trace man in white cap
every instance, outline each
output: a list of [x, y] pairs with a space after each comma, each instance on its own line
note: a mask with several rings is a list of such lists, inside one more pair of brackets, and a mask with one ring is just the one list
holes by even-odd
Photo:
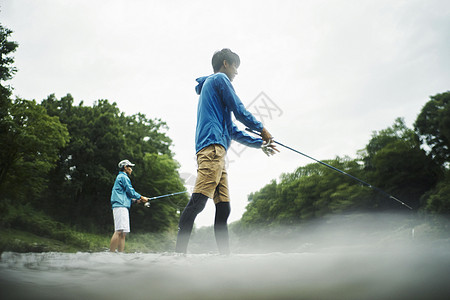
[[130, 232], [129, 209], [132, 203], [143, 203], [148, 202], [148, 198], [141, 195], [135, 191], [131, 184], [130, 176], [131, 176], [133, 164], [128, 160], [123, 160], [118, 163], [119, 173], [116, 178], [113, 188], [112, 187], [111, 202], [113, 211], [115, 231], [111, 239], [110, 246], [110, 251], [113, 252], [117, 249], [119, 253], [124, 251], [125, 239], [126, 234]]

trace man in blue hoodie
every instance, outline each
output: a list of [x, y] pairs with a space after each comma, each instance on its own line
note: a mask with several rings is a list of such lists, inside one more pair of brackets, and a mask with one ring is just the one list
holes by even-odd
[[113, 252], [118, 248], [118, 252], [123, 252], [125, 244], [125, 240], [126, 234], [130, 232], [129, 210], [132, 203], [144, 203], [148, 201], [148, 198], [141, 195], [135, 191], [131, 184], [129, 176], [131, 176], [133, 164], [128, 160], [122, 160], [118, 165], [119, 169], [119, 173], [116, 178], [111, 195], [111, 203], [113, 212], [115, 231], [111, 239], [110, 246], [110, 251]]
[[[195, 186], [190, 200], [180, 216], [176, 247], [175, 251], [179, 253], [186, 253], [189, 240], [196, 216], [204, 209], [208, 198], [213, 199], [216, 207], [214, 229], [217, 246], [221, 254], [230, 254], [227, 222], [230, 212], [227, 173], [225, 167], [225, 156], [232, 139], [247, 146], [255, 148], [261, 148], [267, 155], [271, 155], [278, 151], [272, 141], [272, 136], [264, 127], [251, 113], [247, 111], [237, 95], [231, 83], [236, 75], [240, 62], [239, 56], [229, 49], [223, 49], [213, 54], [212, 62], [214, 74], [197, 79], [196, 93], [200, 95], [198, 105], [196, 134], [195, 138], [198, 168]], [[238, 129], [232, 121], [232, 112], [236, 119], [247, 127], [261, 133], [261, 138], [255, 138]]]

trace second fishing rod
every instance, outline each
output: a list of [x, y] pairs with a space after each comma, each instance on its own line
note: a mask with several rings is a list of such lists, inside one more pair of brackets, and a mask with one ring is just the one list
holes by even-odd
[[[275, 140], [272, 140], [272, 142], [283, 147], [303, 156], [304, 156], [315, 161], [320, 164], [349, 177], [365, 186], [366, 186], [378, 192], [386, 197], [396, 201], [407, 208], [412, 210], [412, 207], [395, 197], [389, 194], [381, 189], [370, 184], [341, 170], [326, 163], [316, 159], [310, 156], [290, 147], [279, 142]], [[255, 131], [248, 128], [245, 129], [245, 130], [261, 137], [260, 133]]]
[[147, 202], [143, 205], [146, 207], [150, 207], [150, 201], [154, 201], [155, 199], [159, 199], [168, 197], [181, 194], [188, 193], [188, 191], [183, 191], [181, 192], [177, 192], [163, 195], [159, 196], [152, 197], [148, 198], [148, 202]]

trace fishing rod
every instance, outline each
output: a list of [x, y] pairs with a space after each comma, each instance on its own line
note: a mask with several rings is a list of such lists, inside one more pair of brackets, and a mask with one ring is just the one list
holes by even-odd
[[[370, 188], [382, 194], [388, 198], [392, 199], [396, 201], [406, 207], [412, 210], [412, 207], [411, 207], [402, 201], [377, 187], [374, 186], [364, 181], [345, 172], [324, 162], [323, 162], [312, 157], [299, 151], [274, 140], [272, 140], [272, 142], [292, 151], [315, 161], [331, 169], [349, 177]], [[261, 137], [260, 133], [248, 128], [245, 129], [245, 130]]]
[[150, 200], [152, 200], [168, 197], [181, 194], [187, 193], [189, 191], [181, 191], [183, 192], [178, 192], [164, 195], [153, 197], [148, 198], [149, 201], [144, 204], [145, 207], [150, 207]]

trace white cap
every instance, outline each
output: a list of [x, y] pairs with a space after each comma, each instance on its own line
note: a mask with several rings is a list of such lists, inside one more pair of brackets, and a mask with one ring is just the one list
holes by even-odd
[[128, 160], [123, 160], [118, 163], [118, 167], [121, 169], [126, 166], [134, 166], [136, 165], [132, 163]]

